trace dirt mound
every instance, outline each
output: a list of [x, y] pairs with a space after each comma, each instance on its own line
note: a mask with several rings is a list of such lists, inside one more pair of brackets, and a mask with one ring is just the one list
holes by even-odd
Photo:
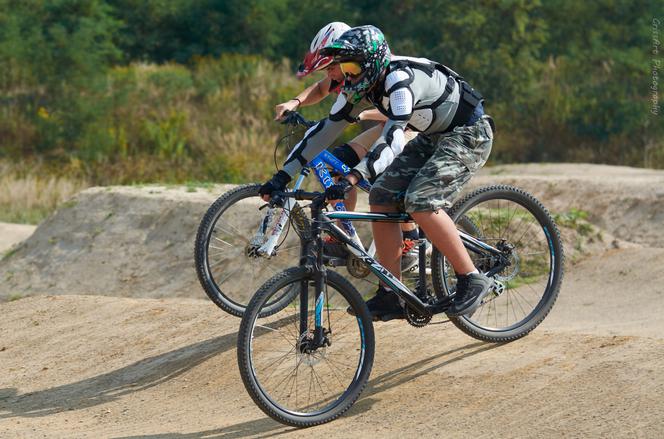
[[[0, 262], [0, 298], [17, 297], [34, 294], [90, 294], [141, 297], [188, 297], [205, 298], [193, 270], [193, 241], [202, 214], [218, 195], [228, 190], [229, 186], [218, 186], [208, 190], [158, 187], [123, 187], [93, 188], [80, 193], [39, 226], [35, 233]], [[664, 247], [664, 236], [660, 231], [664, 218], [664, 172], [640, 169], [590, 165], [564, 165], [513, 165], [486, 169], [471, 182], [473, 186], [495, 183], [509, 183], [526, 189], [541, 199], [558, 218], [565, 240], [568, 260], [577, 261], [589, 255], [600, 254], [608, 249], [629, 247], [628, 241], [651, 247]]]
[[[659, 232], [664, 216], [664, 172], [589, 165], [524, 165], [486, 169], [471, 184], [510, 183], [532, 192], [559, 216], [568, 249], [578, 263], [568, 266], [559, 299], [542, 326], [521, 341], [499, 346], [480, 343], [445, 323], [417, 329], [398, 321], [376, 325], [377, 353], [369, 386], [348, 413], [335, 422], [301, 432], [270, 421], [252, 402], [239, 379], [235, 350], [238, 322], [208, 302], [183, 297], [205, 298], [193, 271], [193, 239], [203, 211], [227, 187], [193, 191], [162, 187], [96, 188], [81, 192], [0, 261], [0, 297], [38, 296], [0, 303], [0, 399], [0, 437], [230, 438], [287, 435], [296, 437], [439, 436], [466, 437], [663, 437], [664, 375], [664, 239]], [[96, 296], [51, 295], [64, 293], [92, 294]], [[135, 298], [104, 297], [100, 295], [131, 296]]]
[[550, 210], [561, 214], [570, 212], [587, 213], [587, 220], [609, 234], [623, 240], [651, 247], [664, 247], [664, 236], [661, 232], [661, 226], [664, 222], [664, 171], [600, 165], [576, 164], [529, 164], [491, 167], [485, 169], [470, 182], [472, 186], [501, 183], [519, 186], [539, 198]]
[[396, 322], [376, 325], [377, 351], [371, 379], [360, 400], [339, 421], [299, 432], [267, 419], [246, 394], [238, 374], [235, 349], [237, 321], [202, 301], [109, 298], [82, 296], [42, 296], [0, 304], [4, 323], [0, 326], [0, 363], [5, 373], [0, 375], [0, 429], [3, 437], [104, 437], [127, 438], [264, 437], [288, 433], [291, 437], [366, 437], [370, 435], [438, 437], [662, 437], [664, 431], [660, 410], [664, 402], [664, 340], [632, 336], [585, 335], [539, 330], [519, 341], [504, 346], [479, 343], [447, 324], [418, 329]]
[[228, 190], [229, 186], [219, 186], [210, 191], [206, 190], [189, 191], [183, 188], [154, 187], [119, 187], [93, 188], [83, 191], [67, 202], [53, 215], [41, 224], [30, 238], [25, 241], [0, 263], [0, 297], [28, 295], [47, 291], [52, 294], [92, 294], [122, 296], [170, 297], [193, 296], [192, 289], [201, 294], [193, 267], [193, 248], [196, 231], [202, 215], [218, 194]]

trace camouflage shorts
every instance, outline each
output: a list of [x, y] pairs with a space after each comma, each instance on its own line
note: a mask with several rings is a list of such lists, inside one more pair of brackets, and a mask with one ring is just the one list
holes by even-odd
[[475, 125], [456, 127], [450, 133], [425, 135], [421, 134], [407, 144], [403, 151], [379, 177], [372, 187], [369, 198], [370, 205], [395, 206], [401, 211], [412, 212], [435, 210], [451, 206], [454, 199], [476, 171], [486, 163], [492, 147], [493, 133], [487, 116], [483, 116]]

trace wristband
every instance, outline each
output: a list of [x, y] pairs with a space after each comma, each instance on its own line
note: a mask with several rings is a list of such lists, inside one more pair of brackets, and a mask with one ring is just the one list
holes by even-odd
[[294, 98], [290, 100], [296, 100], [298, 103], [298, 107], [301, 106], [302, 103], [300, 99], [298, 98]]

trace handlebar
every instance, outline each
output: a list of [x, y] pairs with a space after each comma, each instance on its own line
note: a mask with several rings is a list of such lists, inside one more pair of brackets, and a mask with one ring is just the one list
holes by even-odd
[[284, 117], [281, 121], [282, 124], [291, 125], [298, 126], [296, 125], [301, 125], [307, 128], [314, 126], [318, 122], [308, 120], [304, 118], [301, 114], [296, 111], [288, 111], [284, 113]]
[[287, 192], [283, 191], [274, 191], [269, 202], [270, 206], [274, 207], [277, 206], [283, 206], [285, 198], [293, 198], [297, 200], [308, 200], [313, 202], [313, 204], [317, 204], [321, 206], [325, 205], [326, 201], [324, 192], [309, 192], [302, 190], [298, 190], [294, 191]]

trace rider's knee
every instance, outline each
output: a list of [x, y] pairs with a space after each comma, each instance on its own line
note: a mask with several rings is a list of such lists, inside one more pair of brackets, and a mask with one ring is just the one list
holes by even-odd
[[351, 168], [355, 167], [359, 163], [361, 159], [358, 155], [355, 150], [351, 145], [347, 144], [343, 144], [334, 148], [332, 154], [346, 165]]

